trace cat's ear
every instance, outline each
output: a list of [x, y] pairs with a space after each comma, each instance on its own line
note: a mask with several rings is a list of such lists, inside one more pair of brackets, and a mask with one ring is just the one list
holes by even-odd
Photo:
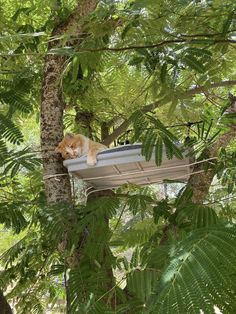
[[65, 138], [71, 139], [74, 138], [74, 134], [70, 133], [66, 133], [64, 137]]

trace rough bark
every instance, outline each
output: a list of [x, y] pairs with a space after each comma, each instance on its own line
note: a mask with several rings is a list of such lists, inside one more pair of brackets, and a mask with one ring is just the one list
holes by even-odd
[[[61, 85], [61, 77], [66, 65], [66, 56], [48, 55], [45, 58], [42, 87], [41, 118], [41, 146], [43, 161], [45, 187], [46, 195], [48, 203], [67, 202], [71, 203], [71, 191], [69, 177], [67, 171], [63, 166], [61, 157], [53, 151], [63, 136], [63, 114], [64, 106]], [[97, 0], [83, 0], [78, 2], [78, 4], [74, 11], [65, 22], [62, 23], [55, 27], [52, 33], [52, 36], [57, 36], [72, 32], [74, 37], [76, 35], [81, 39], [76, 40], [76, 45], [80, 44], [82, 40], [80, 35], [83, 33], [83, 27], [80, 20], [95, 9], [97, 4]], [[55, 47], [60, 47], [60, 43], [58, 39], [49, 42], [48, 49], [49, 50]]]
[[11, 309], [9, 304], [8, 303], [1, 290], [0, 291], [0, 314], [13, 314], [12, 310]]
[[[113, 255], [113, 254], [109, 246], [109, 243], [105, 242], [101, 244], [100, 243], [102, 250], [100, 260], [98, 258], [98, 261], [102, 267], [106, 268], [106, 280], [103, 282], [101, 282], [101, 294], [104, 294], [104, 292], [113, 290], [116, 284], [115, 282], [116, 282], [113, 272], [110, 260]], [[98, 221], [96, 226], [94, 226], [94, 228], [93, 232], [97, 233], [98, 238], [99, 238], [99, 234], [109, 233], [109, 219], [105, 214], [103, 219], [104, 220], [100, 222]], [[88, 200], [89, 201], [93, 201], [101, 197], [110, 197], [114, 195], [114, 192], [111, 190], [104, 190], [102, 191], [97, 191], [89, 195]], [[107, 304], [109, 303], [112, 309], [115, 310], [117, 305], [118, 299], [114, 293], [112, 296], [108, 293], [103, 299]], [[97, 245], [97, 243], [94, 244]]]
[[[202, 163], [194, 166], [193, 173], [203, 171], [203, 172], [191, 176], [186, 187], [190, 187], [193, 193], [192, 198], [192, 203], [203, 203], [203, 202], [207, 195], [213, 179], [214, 177], [214, 171], [209, 169], [208, 171], [204, 171], [204, 166], [206, 166]], [[220, 148], [226, 148], [232, 140], [236, 138], [236, 123], [232, 123], [229, 127], [228, 131], [221, 135], [217, 140], [208, 150], [208, 158], [216, 157], [218, 152]], [[228, 111], [231, 111], [231, 113], [236, 113], [236, 101], [234, 101]]]
[[76, 115], [75, 117], [75, 121], [81, 129], [82, 127], [82, 133], [86, 136], [93, 140], [95, 140], [92, 136], [93, 131], [92, 128], [92, 123], [95, 119], [95, 117], [94, 112], [86, 110], [81, 110], [77, 105], [75, 108]]
[[[71, 202], [71, 194], [69, 177], [65, 168], [63, 167], [62, 160], [59, 154], [55, 153], [55, 148], [63, 136], [63, 109], [64, 109], [61, 89], [60, 86], [60, 79], [64, 66], [65, 58], [60, 56], [54, 56], [48, 55], [45, 59], [44, 75], [42, 87], [41, 123], [41, 146], [43, 159], [44, 175], [46, 195], [48, 203], [65, 202]], [[59, 176], [55, 176], [58, 174], [62, 174]]]
[[[194, 166], [193, 170], [193, 174], [195, 172], [199, 172], [203, 171], [202, 173], [199, 173], [191, 176], [188, 182], [187, 186], [190, 187], [193, 193], [192, 198], [192, 202], [195, 203], [203, 203], [203, 202], [207, 195], [209, 191], [212, 181], [214, 177], [214, 171], [210, 169], [204, 172], [204, 166], [206, 166], [202, 163]], [[222, 135], [210, 149], [208, 154], [209, 158], [214, 157], [216, 157], [218, 151], [221, 147], [225, 148], [230, 142], [230, 141], [236, 137], [236, 126], [232, 126], [232, 128], [226, 133]]]
[[101, 139], [103, 139], [109, 136], [109, 125], [105, 122], [104, 121], [101, 125]]
[[[56, 147], [63, 137], [63, 117], [64, 105], [61, 85], [62, 79], [62, 75], [66, 66], [66, 56], [53, 55], [49, 53], [45, 58], [42, 87], [41, 118], [41, 147], [43, 160], [44, 178], [46, 196], [48, 204], [54, 204], [60, 202], [71, 204], [72, 202], [71, 188], [67, 170], [63, 167], [62, 160], [59, 154], [55, 153]], [[68, 40], [67, 45], [80, 45], [85, 36], [83, 28], [83, 18], [87, 15], [95, 10], [98, 0], [81, 0], [73, 12], [66, 21], [56, 26], [51, 34], [55, 39], [49, 42], [48, 47], [48, 52], [53, 48], [59, 48], [61, 44], [57, 36], [73, 34], [73, 40]], [[67, 233], [65, 230], [59, 247], [63, 254], [67, 243]], [[78, 264], [80, 256], [73, 254], [71, 264]], [[78, 239], [79, 246], [81, 239]]]

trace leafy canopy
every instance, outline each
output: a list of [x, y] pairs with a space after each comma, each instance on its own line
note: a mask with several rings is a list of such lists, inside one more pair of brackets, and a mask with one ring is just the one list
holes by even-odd
[[[1, 241], [1, 273], [0, 288], [6, 292], [9, 300], [14, 300], [17, 313], [45, 313], [46, 309], [60, 310], [60, 301], [69, 313], [201, 313], [213, 313], [215, 306], [225, 313], [234, 313], [236, 306], [234, 299], [235, 283], [235, 157], [235, 140], [217, 151], [216, 158], [205, 164], [199, 171], [213, 174], [214, 180], [203, 201], [193, 203], [192, 198], [198, 187], [185, 182], [167, 182], [163, 191], [162, 186], [142, 187], [127, 185], [116, 190], [114, 195], [91, 199], [85, 204], [84, 186], [73, 179], [74, 204], [47, 205], [43, 183], [39, 139], [40, 87], [44, 76], [43, 67], [45, 54], [66, 56], [65, 67], [60, 79], [65, 104], [64, 123], [66, 130], [87, 134], [94, 139], [102, 140], [105, 125], [108, 135], [127, 122], [130, 128], [121, 128], [117, 141], [143, 141], [142, 152], [148, 161], [154, 153], [157, 166], [161, 164], [163, 153], [169, 158], [182, 158], [183, 152], [177, 145], [180, 141], [193, 159], [198, 162], [209, 158], [212, 148], [226, 134], [235, 127], [235, 113], [229, 112], [233, 101], [227, 94], [235, 95], [235, 35], [236, 25], [234, 1], [157, 1], [151, 0], [99, 1], [96, 10], [80, 22], [84, 31], [80, 43], [73, 28], [59, 38], [51, 36], [54, 26], [66, 21], [76, 5], [76, 1], [27, 1], [15, 3], [6, 0], [0, 12], [0, 44], [1, 48], [0, 93], [0, 215], [1, 231], [14, 237], [14, 244]], [[61, 44], [48, 51], [47, 43], [58, 39]]]

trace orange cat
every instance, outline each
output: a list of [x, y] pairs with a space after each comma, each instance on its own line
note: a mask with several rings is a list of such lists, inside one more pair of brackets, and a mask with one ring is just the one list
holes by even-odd
[[107, 149], [107, 147], [106, 146], [99, 143], [93, 141], [83, 135], [79, 134], [75, 134], [67, 133], [64, 137], [63, 139], [58, 145], [55, 151], [60, 153], [64, 159], [72, 159], [85, 155], [87, 155], [87, 164], [91, 166], [95, 165], [97, 161], [97, 153], [103, 150]]

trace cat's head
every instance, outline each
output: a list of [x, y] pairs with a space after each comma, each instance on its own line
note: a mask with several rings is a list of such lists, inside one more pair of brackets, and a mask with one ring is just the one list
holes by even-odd
[[[57, 152], [61, 154], [63, 159], [72, 159], [78, 157], [79, 155], [78, 147], [81, 145], [80, 142], [80, 136], [78, 135], [74, 136], [76, 135], [69, 133], [67, 133], [64, 137], [62, 141], [60, 142], [55, 150]], [[82, 142], [82, 139], [81, 140]]]

